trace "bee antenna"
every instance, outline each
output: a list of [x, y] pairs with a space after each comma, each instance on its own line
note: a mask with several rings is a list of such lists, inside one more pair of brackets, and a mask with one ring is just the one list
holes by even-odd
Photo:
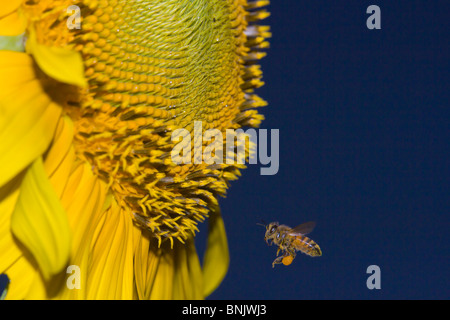
[[265, 221], [261, 219], [261, 222], [263, 223], [255, 223], [258, 225], [262, 225], [260, 226], [266, 227], [266, 225]]

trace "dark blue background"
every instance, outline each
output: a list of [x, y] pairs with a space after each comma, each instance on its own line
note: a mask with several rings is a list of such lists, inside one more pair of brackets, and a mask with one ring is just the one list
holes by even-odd
[[[238, 182], [233, 183], [226, 199], [220, 200], [227, 231], [231, 258], [229, 271], [224, 281], [209, 299], [449, 299], [450, 226], [449, 179], [450, 118], [449, 113], [449, 49], [450, 29], [448, 16], [450, 9], [450, 1], [315, 1], [273, 0], [269, 8], [272, 16], [263, 22], [269, 24], [273, 35], [267, 57], [261, 61], [266, 85], [257, 91], [270, 105], [260, 111], [267, 117], [261, 128], [280, 130], [279, 173], [273, 176], [260, 176], [260, 165], [250, 165]], [[271, 266], [277, 250], [264, 244], [264, 228], [255, 224], [261, 220], [279, 222], [293, 226], [313, 219], [318, 225], [310, 236], [322, 247], [323, 257], [311, 258], [299, 253], [291, 266]], [[368, 30], [366, 26], [366, 9], [373, 3], [381, 8], [381, 30]], [[373, 263], [381, 268], [381, 290], [368, 290], [366, 268]], [[206, 235], [205, 223], [201, 228], [200, 240]]]

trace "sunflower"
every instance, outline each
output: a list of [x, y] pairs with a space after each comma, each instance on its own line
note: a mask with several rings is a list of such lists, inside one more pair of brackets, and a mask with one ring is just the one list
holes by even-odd
[[[197, 163], [176, 164], [170, 159], [175, 143], [171, 135], [176, 129], [185, 128], [195, 140], [194, 121], [200, 121], [204, 129], [226, 130], [258, 126], [263, 118], [255, 109], [267, 104], [253, 91], [264, 83], [258, 61], [263, 55], [270, 35], [268, 27], [257, 24], [269, 14], [264, 8], [269, 1], [221, 0], [10, 0], [0, 8], [0, 273], [9, 278], [8, 299], [202, 299], [216, 289], [227, 272], [229, 261], [226, 234], [217, 198], [225, 196], [230, 181], [237, 179], [245, 165], [222, 163], [213, 164]], [[208, 238], [203, 263], [199, 261], [194, 241], [198, 223], [208, 220]], [[78, 286], [70, 286], [71, 269], [76, 271]], [[247, 145], [245, 156], [249, 156], [251, 147]], [[208, 147], [204, 141], [200, 150]]]

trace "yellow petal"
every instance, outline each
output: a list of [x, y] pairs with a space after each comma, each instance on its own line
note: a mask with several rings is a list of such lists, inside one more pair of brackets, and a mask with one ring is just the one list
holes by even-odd
[[5, 273], [10, 279], [12, 283], [7, 294], [6, 298], [9, 299], [19, 300], [33, 298], [45, 298], [45, 289], [42, 280], [35, 262], [28, 251], [24, 251], [22, 245], [13, 236], [11, 229], [11, 216], [14, 210], [20, 191], [20, 187], [26, 172], [23, 172], [0, 188], [0, 273]]
[[7, 1], [2, 1], [2, 3], [0, 7], [0, 18], [1, 18], [9, 14], [18, 9], [22, 2], [25, 2], [22, 0], [9, 0]]
[[223, 220], [220, 213], [220, 210], [217, 206], [212, 212], [209, 221], [209, 230], [206, 250], [205, 252], [203, 264], [204, 294], [205, 297], [211, 294], [219, 285], [225, 276], [227, 272], [229, 264], [229, 255], [227, 239]]
[[175, 273], [173, 281], [174, 287], [173, 298], [178, 300], [183, 299], [203, 299], [203, 290], [202, 271], [194, 243], [193, 239], [188, 239], [185, 244], [175, 243]]
[[148, 300], [150, 297], [150, 293], [153, 281], [154, 273], [153, 276], [151, 271], [156, 270], [155, 263], [157, 264], [158, 259], [151, 259], [150, 251], [149, 250], [150, 242], [149, 238], [142, 235], [141, 231], [136, 228], [137, 232], [135, 232], [135, 241], [137, 244], [135, 250], [134, 258], [135, 278], [137, 294], [137, 298], [143, 300]]
[[[64, 163], [73, 161], [73, 154], [63, 160], [62, 163], [50, 178], [52, 183], [56, 182], [55, 189], [59, 195], [62, 191], [61, 198], [61, 202], [66, 211], [69, 223], [72, 233], [72, 251], [70, 264], [80, 267], [80, 289], [74, 290], [70, 290], [66, 288], [60, 292], [58, 298], [65, 299], [86, 299], [88, 291], [87, 280], [90, 276], [91, 258], [91, 250], [96, 240], [93, 236], [99, 223], [102, 223], [101, 218], [104, 217], [104, 206], [106, 189], [103, 183], [93, 174], [90, 166], [86, 163], [81, 164], [72, 170], [69, 170], [70, 174], [67, 181], [62, 180], [58, 177], [59, 182], [55, 181], [54, 177], [59, 176], [61, 177], [65, 175], [57, 173], [69, 166]], [[60, 144], [56, 143], [55, 147]]]
[[51, 77], [61, 82], [82, 87], [87, 87], [87, 82], [84, 76], [84, 66], [83, 61], [79, 53], [67, 48], [51, 47], [44, 45], [38, 43], [36, 37], [35, 33], [31, 27], [30, 34], [26, 44], [27, 52], [33, 56], [41, 70]]
[[152, 300], [164, 300], [173, 299], [173, 293], [174, 263], [174, 250], [170, 249], [170, 245], [166, 242], [162, 244], [160, 248], [157, 247], [156, 241], [153, 241], [150, 246], [150, 255], [149, 260], [151, 263], [149, 266], [149, 278], [152, 284], [149, 298]]
[[[61, 171], [62, 164], [67, 156], [67, 155], [72, 148], [72, 145], [74, 130], [73, 122], [66, 116], [61, 117], [55, 132], [55, 137], [52, 142], [51, 146], [45, 157], [45, 161], [44, 165], [49, 177], [53, 176], [57, 171]], [[67, 171], [70, 173], [71, 170], [63, 170], [62, 171]]]
[[22, 183], [20, 193], [13, 213], [11, 219], [11, 229], [13, 233], [19, 240], [34, 256], [44, 277], [48, 279], [53, 275], [61, 271], [68, 261], [71, 247], [70, 238], [70, 231], [65, 210], [63, 208], [48, 178], [43, 165], [42, 159], [39, 157], [30, 167], [27, 172]]
[[32, 60], [27, 54], [9, 51], [0, 51], [0, 84], [2, 88], [0, 92], [0, 164], [0, 186], [2, 186], [26, 167], [47, 149], [52, 139], [62, 109], [51, 100], [44, 90], [41, 83], [36, 77]]
[[26, 24], [26, 19], [16, 11], [15, 11], [10, 14], [2, 18], [0, 18], [0, 35], [3, 36], [10, 36], [22, 34], [25, 32]]
[[134, 287], [133, 278], [133, 251], [132, 232], [133, 224], [130, 215], [122, 211], [117, 202], [113, 201], [111, 207], [104, 213], [104, 220], [97, 225], [97, 232], [98, 236], [93, 240], [94, 246], [91, 251], [92, 259], [91, 257], [92, 266], [89, 271], [87, 287], [88, 287], [88, 299], [132, 299]]
[[18, 247], [15, 242], [12, 234], [10, 230], [10, 221], [20, 190], [20, 185], [22, 182], [23, 174], [14, 179], [4, 186], [0, 188], [0, 273], [5, 273], [8, 268], [22, 255], [22, 251]]
[[5, 272], [7, 274], [11, 281], [6, 299], [14, 300], [33, 299], [43, 299], [46, 297], [44, 284], [37, 268], [36, 269], [35, 261], [30, 261], [26, 256], [22, 256], [14, 262], [14, 265]]

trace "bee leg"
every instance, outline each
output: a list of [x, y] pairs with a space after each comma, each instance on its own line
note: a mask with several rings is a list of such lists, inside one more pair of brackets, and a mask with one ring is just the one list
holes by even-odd
[[284, 257], [284, 255], [278, 257], [273, 261], [272, 266], [274, 269], [275, 264], [281, 264]]
[[280, 251], [281, 249], [282, 251], [282, 247], [280, 246], [277, 251], [276, 255], [278, 256]]

